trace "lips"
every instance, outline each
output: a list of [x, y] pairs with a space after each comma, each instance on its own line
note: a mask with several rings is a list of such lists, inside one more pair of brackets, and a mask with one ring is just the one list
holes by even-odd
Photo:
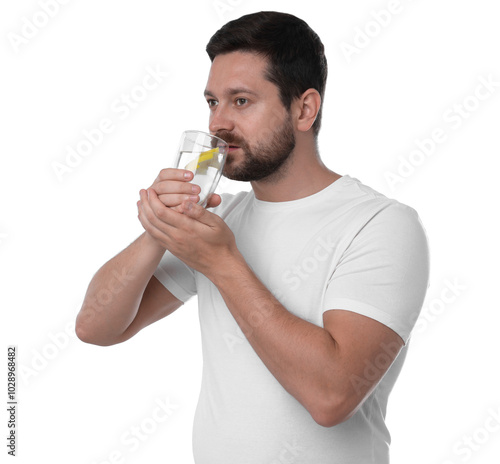
[[[244, 143], [242, 139], [241, 141], [238, 136], [233, 133], [229, 131], [222, 130], [214, 134], [218, 137], [223, 140], [227, 143], [229, 147], [229, 151], [233, 151], [242, 147], [240, 146], [245, 144]], [[234, 142], [241, 142], [241, 145], [239, 145]]]

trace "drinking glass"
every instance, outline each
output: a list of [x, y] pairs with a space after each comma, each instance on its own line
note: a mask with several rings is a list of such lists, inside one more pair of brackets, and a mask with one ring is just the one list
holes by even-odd
[[183, 132], [176, 160], [175, 167], [179, 169], [184, 169], [193, 172], [194, 176], [191, 182], [200, 186], [201, 190], [199, 195], [200, 199], [198, 204], [205, 207], [210, 197], [214, 192], [220, 179], [226, 158], [229, 146], [225, 141], [217, 137], [201, 131], [190, 130]]

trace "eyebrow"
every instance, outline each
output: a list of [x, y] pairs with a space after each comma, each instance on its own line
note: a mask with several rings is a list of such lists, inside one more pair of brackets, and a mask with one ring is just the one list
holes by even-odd
[[[232, 96], [236, 94], [244, 93], [252, 95], [257, 96], [257, 93], [247, 88], [241, 87], [237, 87], [239, 88], [231, 88], [227, 89], [224, 93], [227, 95]], [[207, 89], [204, 92], [204, 96], [208, 96], [216, 98], [213, 92]]]

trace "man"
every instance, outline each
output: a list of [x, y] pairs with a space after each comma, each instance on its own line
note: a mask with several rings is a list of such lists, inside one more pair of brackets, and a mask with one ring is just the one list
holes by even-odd
[[[263, 11], [228, 23], [212, 37], [206, 49], [212, 61], [205, 94], [210, 111], [209, 130], [230, 143], [224, 176], [251, 182], [252, 192], [210, 197], [211, 212], [196, 205], [200, 188], [190, 183], [193, 174], [183, 170], [164, 169], [149, 189], [140, 191], [139, 219], [146, 232], [95, 274], [77, 319], [77, 335], [84, 341], [100, 345], [122, 343], [146, 326], [172, 313], [192, 296], [198, 296], [204, 362], [202, 387], [194, 423], [193, 445], [196, 463], [369, 463], [388, 464], [390, 436], [384, 422], [388, 396], [404, 362], [410, 332], [418, 316], [428, 284], [428, 251], [425, 233], [414, 210], [384, 196], [347, 175], [342, 176], [328, 169], [320, 160], [317, 143], [327, 71], [322, 42], [306, 23], [291, 15]], [[135, 279], [111, 300], [104, 311], [95, 311], [92, 304], [101, 289], [105, 289], [116, 272], [128, 272]]]

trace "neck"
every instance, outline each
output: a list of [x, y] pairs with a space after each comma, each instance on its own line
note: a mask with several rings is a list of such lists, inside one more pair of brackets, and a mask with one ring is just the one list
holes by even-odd
[[274, 202], [292, 201], [312, 195], [322, 190], [341, 177], [341, 176], [327, 168], [323, 163], [319, 155], [315, 140], [305, 140], [297, 137], [296, 146], [288, 159], [278, 172], [264, 179], [251, 182], [256, 198], [263, 201]]

